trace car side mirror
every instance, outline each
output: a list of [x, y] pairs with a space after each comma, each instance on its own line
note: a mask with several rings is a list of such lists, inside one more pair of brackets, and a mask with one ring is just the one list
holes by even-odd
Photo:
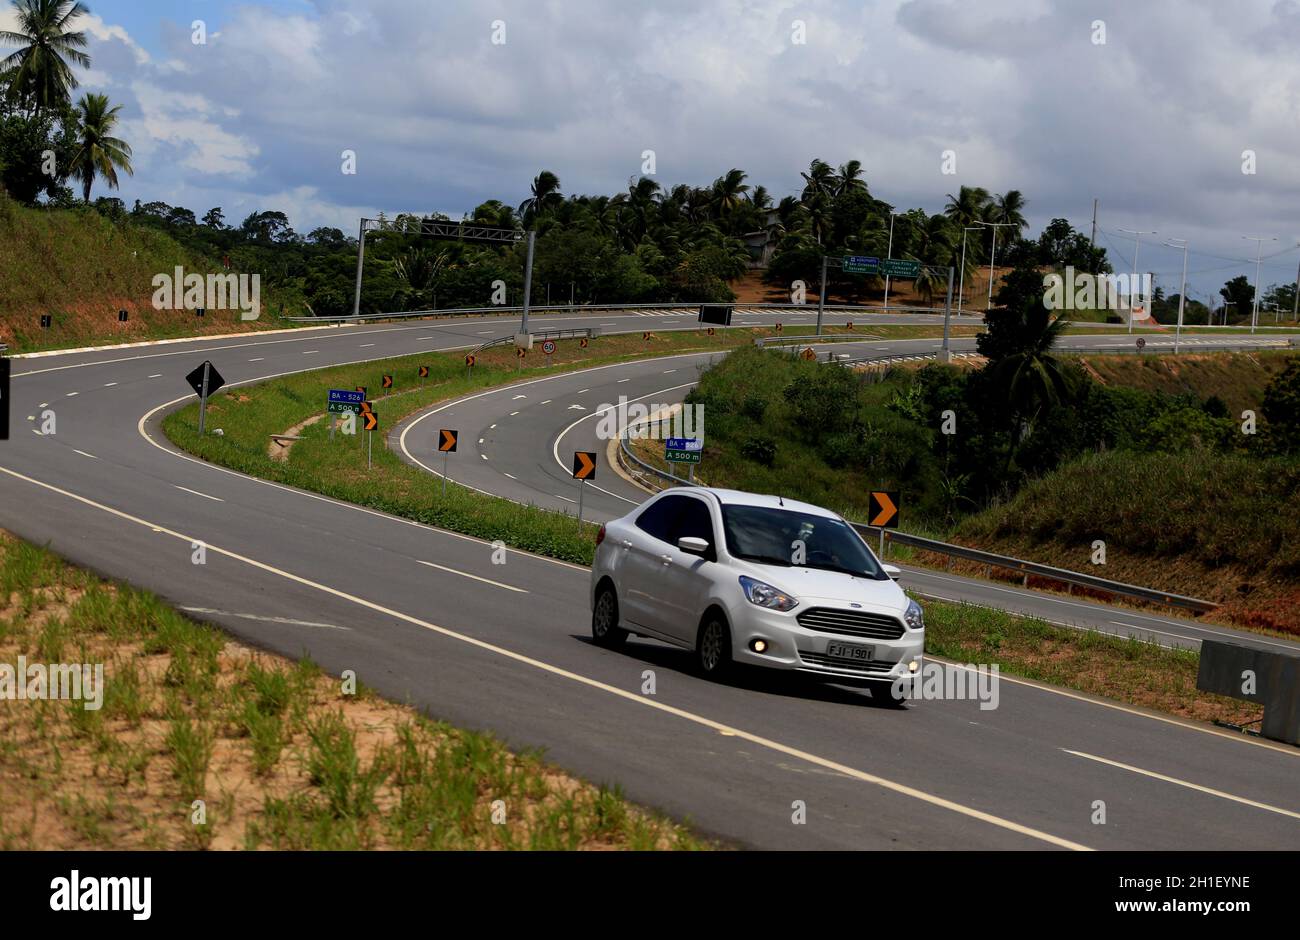
[[702, 538], [696, 537], [681, 537], [678, 541], [677, 546], [680, 550], [686, 553], [702, 557], [706, 555], [710, 546], [708, 541]]
[[902, 573], [900, 568], [890, 565], [883, 565], [883, 570], [892, 580], [899, 581]]

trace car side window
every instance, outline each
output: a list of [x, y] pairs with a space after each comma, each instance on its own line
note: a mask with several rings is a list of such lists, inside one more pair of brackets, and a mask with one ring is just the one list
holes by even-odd
[[701, 500], [691, 497], [683, 497], [681, 511], [677, 516], [671, 535], [672, 544], [682, 537], [696, 537], [704, 539], [709, 542], [711, 546], [715, 544], [712, 521], [708, 506]]
[[686, 497], [672, 495], [661, 498], [638, 516], [635, 523], [638, 528], [660, 541], [675, 544], [673, 534], [677, 518], [682, 509], [682, 503], [688, 501]]

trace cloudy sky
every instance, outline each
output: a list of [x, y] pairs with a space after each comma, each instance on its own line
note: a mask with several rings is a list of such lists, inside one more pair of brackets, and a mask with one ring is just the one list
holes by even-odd
[[[254, 209], [282, 209], [299, 231], [330, 224], [351, 231], [362, 214], [441, 211], [456, 217], [489, 197], [519, 203], [538, 169], [555, 170], [566, 192], [612, 193], [641, 173], [643, 151], [654, 150], [659, 182], [703, 184], [737, 166], [779, 197], [798, 190], [810, 159], [862, 160], [873, 194], [896, 205], [938, 211], [960, 184], [1025, 192], [1033, 234], [1056, 215], [1088, 230], [1094, 197], [1100, 200], [1099, 239], [1120, 271], [1132, 266], [1134, 240], [1119, 229], [1146, 229], [1137, 263], [1175, 291], [1183, 255], [1159, 245], [1166, 238], [1186, 238], [1192, 247], [1190, 295], [1205, 297], [1235, 273], [1254, 275], [1255, 235], [1265, 236], [1264, 285], [1295, 278], [1300, 232], [1300, 0], [632, 0], [87, 0], [93, 64], [81, 81], [123, 105], [122, 135], [134, 146], [136, 173], [119, 195], [186, 206], [200, 214], [217, 205], [236, 223]], [[344, 149], [356, 152], [356, 175], [342, 173]], [[943, 153], [955, 151], [957, 173], [943, 173]], [[1243, 173], [1243, 151], [1254, 152], [1254, 173]], [[195, 43], [195, 21], [202, 21], [207, 42]]]

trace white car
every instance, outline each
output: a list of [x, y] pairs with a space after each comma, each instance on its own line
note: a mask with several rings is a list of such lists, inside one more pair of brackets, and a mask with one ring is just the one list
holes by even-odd
[[899, 570], [882, 564], [854, 528], [839, 515], [812, 505], [772, 496], [705, 487], [669, 488], [599, 530], [591, 583], [592, 633], [597, 644], [615, 647], [631, 635], [647, 636], [694, 651], [700, 672], [716, 677], [735, 663], [802, 672], [841, 682], [908, 691], [922, 664], [924, 636], [923, 609], [895, 583]]

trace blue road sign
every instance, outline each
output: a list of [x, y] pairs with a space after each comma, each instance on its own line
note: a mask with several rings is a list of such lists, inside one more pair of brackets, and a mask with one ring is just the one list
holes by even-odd
[[702, 451], [702, 441], [697, 439], [669, 438], [666, 441], [666, 450], [673, 451]]
[[328, 394], [328, 402], [335, 403], [360, 404], [365, 401], [365, 392], [331, 389]]

